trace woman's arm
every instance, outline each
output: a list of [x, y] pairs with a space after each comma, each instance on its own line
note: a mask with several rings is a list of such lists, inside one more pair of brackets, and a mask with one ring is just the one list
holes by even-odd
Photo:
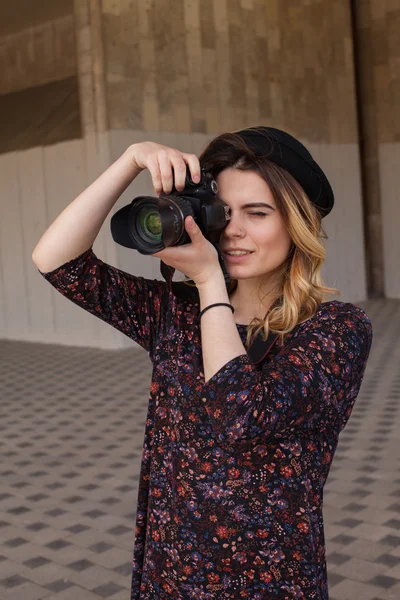
[[[201, 341], [204, 373], [206, 383], [225, 365], [233, 359], [241, 355], [247, 355], [236, 326], [231, 309], [226, 306], [215, 306], [208, 310], [202, 315], [200, 323], [201, 331]], [[220, 270], [214, 277], [205, 284], [197, 286], [200, 300], [200, 311], [214, 303], [230, 303], [222, 270]]]
[[32, 254], [32, 260], [40, 271], [49, 272], [81, 254], [92, 246], [108, 214], [120, 196], [142, 169], [138, 167], [133, 159], [132, 146], [126, 150], [124, 154], [74, 200], [64, 210], [55, 220], [41, 237]]
[[170, 298], [167, 282], [152, 280], [132, 275], [105, 263], [98, 258], [90, 248], [77, 257], [48, 273], [42, 273], [43, 277], [60, 293], [74, 303], [135, 341], [148, 352], [151, 360], [164, 326], [171, 321], [170, 311], [174, 310], [174, 298]]
[[159, 195], [162, 191], [170, 193], [175, 179], [175, 185], [178, 190], [184, 189], [187, 164], [190, 168], [192, 179], [200, 181], [200, 165], [196, 155], [183, 153], [178, 150], [170, 148], [151, 142], [143, 142], [131, 146], [97, 179], [70, 204], [63, 211], [50, 226], [41, 238], [33, 251], [32, 260], [41, 272], [49, 272], [77, 257], [92, 246], [108, 214], [122, 193], [142, 170], [146, 168], [150, 171], [155, 191]]
[[68, 299], [131, 338], [148, 351], [151, 357], [163, 326], [169, 320], [168, 315], [173, 299], [169, 300], [169, 290], [166, 282], [151, 280], [129, 274], [103, 262], [93, 253], [92, 245], [108, 213], [120, 195], [141, 170], [147, 168], [151, 175], [156, 194], [172, 191], [173, 179], [177, 189], [184, 189], [187, 164], [191, 170], [192, 178], [200, 175], [199, 161], [195, 155], [188, 154], [151, 142], [143, 142], [129, 147], [122, 156], [64, 210], [43, 235], [33, 253], [33, 260], [44, 278]]

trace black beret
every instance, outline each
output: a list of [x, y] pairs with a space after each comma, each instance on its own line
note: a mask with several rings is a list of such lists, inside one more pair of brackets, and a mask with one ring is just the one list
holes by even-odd
[[278, 129], [269, 127], [255, 127], [234, 132], [241, 137], [249, 149], [257, 155], [262, 156], [277, 164], [291, 174], [304, 190], [311, 201], [317, 208], [323, 217], [330, 213], [334, 204], [334, 195], [330, 184], [325, 174], [302, 143], [288, 133]]

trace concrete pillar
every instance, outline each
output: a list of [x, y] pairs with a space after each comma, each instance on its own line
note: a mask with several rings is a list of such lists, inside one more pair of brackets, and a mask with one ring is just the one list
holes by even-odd
[[74, 5], [76, 40], [76, 52], [78, 59], [78, 70], [82, 131], [84, 136], [98, 132], [105, 132], [108, 127], [108, 118], [106, 100], [104, 60], [103, 32], [101, 6], [101, 0], [74, 0]]
[[365, 0], [361, 2], [354, 2], [355, 39], [356, 39], [362, 148], [364, 185], [364, 207], [366, 218], [367, 266], [368, 266], [371, 295], [393, 298], [400, 298], [400, 271], [399, 267], [400, 245], [399, 229], [400, 225], [400, 187], [398, 181], [398, 166], [400, 159], [400, 121], [399, 117], [400, 95], [400, 65], [399, 61], [400, 35], [400, 0], [379, 3], [372, 0]]

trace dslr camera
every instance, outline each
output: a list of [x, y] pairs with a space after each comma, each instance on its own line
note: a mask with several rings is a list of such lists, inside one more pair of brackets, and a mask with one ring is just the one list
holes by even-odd
[[189, 169], [187, 166], [185, 185], [183, 191], [178, 191], [173, 187], [172, 192], [159, 197], [145, 196], [136, 197], [131, 203], [117, 211], [111, 218], [111, 231], [114, 241], [125, 247], [135, 249], [143, 255], [150, 255], [162, 250], [167, 247], [188, 244], [191, 240], [185, 229], [184, 223], [187, 216], [192, 216], [205, 237], [216, 246], [219, 242], [220, 235], [230, 219], [230, 207], [217, 197], [218, 187], [212, 175], [204, 169], [201, 169], [200, 183], [194, 183], [191, 178]]

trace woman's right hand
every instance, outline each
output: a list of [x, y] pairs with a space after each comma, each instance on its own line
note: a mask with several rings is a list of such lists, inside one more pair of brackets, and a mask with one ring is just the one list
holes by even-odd
[[200, 181], [200, 165], [198, 157], [194, 154], [184, 153], [178, 150], [152, 142], [148, 141], [131, 145], [128, 149], [133, 165], [140, 170], [148, 169], [151, 175], [154, 188], [157, 195], [163, 193], [167, 194], [171, 192], [174, 185], [179, 192], [185, 188], [186, 170], [188, 165], [189, 167], [192, 180], [196, 183]]

